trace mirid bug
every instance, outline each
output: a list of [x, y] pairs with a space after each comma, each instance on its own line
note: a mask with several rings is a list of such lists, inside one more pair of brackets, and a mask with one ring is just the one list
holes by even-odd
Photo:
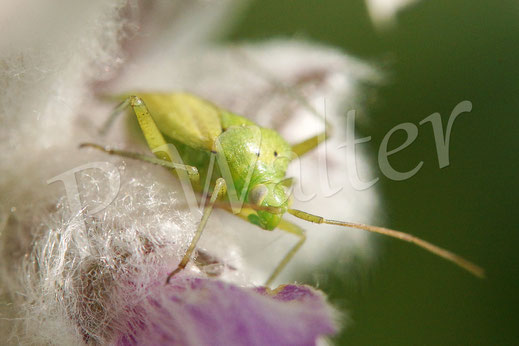
[[[183, 173], [195, 190], [200, 192], [207, 188], [211, 191], [209, 200], [205, 205], [201, 220], [192, 241], [177, 268], [168, 275], [167, 282], [188, 264], [214, 207], [219, 207], [227, 210], [265, 230], [281, 229], [296, 236], [300, 239], [287, 253], [267, 280], [266, 285], [270, 285], [304, 243], [306, 238], [305, 231], [285, 218], [286, 213], [311, 223], [328, 224], [360, 229], [393, 237], [412, 243], [452, 262], [479, 277], [484, 277], [484, 269], [451, 252], [409, 234], [381, 227], [327, 219], [304, 211], [292, 209], [289, 188], [293, 181], [285, 175], [289, 163], [294, 157], [301, 156], [315, 148], [327, 138], [325, 132], [290, 146], [275, 130], [260, 127], [249, 119], [232, 113], [194, 95], [186, 93], [138, 93], [121, 96], [122, 102], [116, 109], [107, 124], [106, 129], [118, 113], [130, 107], [136, 116], [149, 148], [156, 157], [119, 150], [115, 150], [91, 143], [83, 143], [82, 147], [88, 146], [113, 154], [158, 164]], [[237, 208], [233, 205], [237, 201], [243, 203]]]

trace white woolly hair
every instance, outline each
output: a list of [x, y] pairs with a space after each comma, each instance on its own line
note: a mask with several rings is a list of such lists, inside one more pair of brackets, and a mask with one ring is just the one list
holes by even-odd
[[[145, 297], [147, 286], [175, 268], [190, 242], [201, 215], [189, 212], [179, 181], [163, 168], [78, 147], [81, 142], [92, 142], [149, 154], [145, 145], [128, 132], [124, 119], [117, 120], [107, 137], [100, 137], [96, 132], [115, 105], [101, 100], [100, 94], [126, 92], [133, 90], [190, 91], [230, 110], [248, 116], [263, 126], [275, 128], [291, 143], [322, 131], [323, 123], [298, 101], [278, 90], [268, 77], [300, 90], [306, 99], [335, 125], [334, 137], [329, 141], [327, 155], [320, 149], [303, 158], [299, 167], [290, 167], [289, 174], [301, 181], [305, 195], [317, 194], [307, 202], [295, 198], [294, 207], [330, 218], [369, 222], [376, 210], [377, 198], [375, 190], [356, 191], [348, 181], [345, 151], [336, 148], [345, 141], [343, 116], [346, 109], [360, 105], [359, 82], [377, 77], [370, 67], [335, 50], [309, 43], [280, 40], [237, 47], [218, 47], [208, 43], [209, 34], [220, 28], [223, 16], [237, 9], [235, 1], [208, 2], [156, 1], [146, 3], [96, 0], [87, 2], [79, 1], [52, 1], [40, 4], [9, 1], [1, 6], [0, 24], [4, 30], [0, 48], [1, 193], [0, 200], [0, 305], [2, 339], [14, 344], [47, 344], [110, 343], [131, 316], [121, 315], [124, 307]], [[184, 270], [186, 275], [214, 275], [241, 285], [261, 285], [296, 239], [280, 231], [266, 232], [226, 212], [215, 210], [199, 244], [199, 250], [217, 260], [213, 273], [194, 261]], [[370, 257], [372, 249], [365, 233], [328, 226], [318, 226], [295, 219], [308, 233], [307, 242], [275, 283], [290, 282], [313, 273], [315, 280], [331, 264], [342, 267], [355, 256]], [[98, 169], [84, 169], [75, 175], [85, 216], [83, 225], [72, 213], [63, 182], [45, 183], [50, 179], [76, 167], [93, 162], [108, 162], [114, 165], [109, 174]], [[109, 192], [118, 177], [121, 184], [117, 196], [105, 209], [90, 215]], [[329, 186], [321, 184], [322, 174], [315, 163], [327, 159]], [[370, 169], [361, 153], [356, 157], [361, 174], [369, 177]]]

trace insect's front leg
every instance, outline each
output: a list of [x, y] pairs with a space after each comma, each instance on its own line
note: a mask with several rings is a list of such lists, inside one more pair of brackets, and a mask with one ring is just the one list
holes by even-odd
[[166, 280], [166, 284], [169, 283], [170, 279], [179, 272], [185, 268], [189, 261], [204, 230], [217, 198], [226, 190], [226, 184], [224, 178], [218, 178], [216, 182], [215, 186], [212, 192], [211, 197], [209, 202], [204, 209], [203, 215], [194, 237], [193, 238], [186, 252], [178, 266], [174, 271], [169, 274]]
[[270, 286], [272, 283], [286, 266], [297, 252], [301, 248], [305, 241], [306, 237], [305, 230], [294, 224], [286, 220], [282, 219], [277, 228], [289, 233], [293, 234], [299, 237], [299, 240], [284, 257], [267, 280], [264, 286]]
[[[273, 282], [286, 266], [297, 252], [302, 246], [306, 240], [306, 234], [305, 230], [287, 220], [281, 219], [281, 220], [277, 227], [279, 229], [297, 236], [299, 240], [281, 260], [267, 280], [264, 286], [270, 286]], [[259, 210], [263, 210], [275, 213], [279, 213], [278, 208], [272, 207], [259, 207], [261, 206], [246, 204], [241, 212], [235, 215], [248, 222], [249, 222], [248, 217], [251, 213], [255, 213]], [[216, 206], [232, 213], [232, 209], [230, 205], [224, 202], [225, 203], [217, 203]]]

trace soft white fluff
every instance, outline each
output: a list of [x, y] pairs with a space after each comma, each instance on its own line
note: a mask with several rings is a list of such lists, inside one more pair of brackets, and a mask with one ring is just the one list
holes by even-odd
[[[130, 275], [145, 283], [175, 268], [189, 242], [198, 221], [197, 216], [187, 212], [179, 183], [164, 169], [79, 148], [78, 143], [90, 141], [146, 152], [146, 148], [125, 132], [124, 120], [120, 119], [106, 138], [97, 137], [96, 131], [114, 105], [101, 102], [93, 93], [102, 85], [105, 92], [151, 89], [156, 90], [189, 90], [278, 130], [290, 141], [296, 141], [319, 130], [323, 125], [296, 101], [281, 94], [232, 47], [211, 47], [203, 38], [218, 24], [226, 10], [233, 9], [231, 1], [180, 6], [180, 1], [158, 1], [141, 6], [123, 1], [51, 1], [42, 6], [20, 2], [6, 2], [1, 25], [5, 30], [0, 46], [1, 191], [0, 202], [1, 337], [9, 335], [9, 343], [54, 344], [62, 345], [88, 341], [107, 343], [122, 324], [120, 312], [124, 305], [146, 294], [130, 287], [124, 278]], [[326, 197], [320, 186], [315, 163], [322, 151], [316, 151], [302, 161], [302, 179], [305, 193], [317, 192], [317, 198], [307, 202], [295, 201], [295, 207], [332, 218], [368, 222], [376, 207], [375, 190], [355, 191], [349, 183], [345, 167], [345, 152], [335, 149], [344, 142], [340, 114], [356, 105], [358, 80], [372, 77], [370, 69], [334, 50], [306, 43], [274, 41], [240, 48], [249, 57], [263, 66], [280, 81], [290, 84], [310, 74], [322, 74], [317, 83], [304, 84], [301, 90], [320, 112], [326, 98], [326, 114], [337, 126], [336, 136], [328, 145], [328, 159], [331, 187], [343, 187], [334, 197]], [[261, 284], [294, 239], [279, 232], [265, 232], [224, 212], [215, 211], [199, 246], [228, 266], [221, 278], [243, 284]], [[47, 179], [94, 160], [115, 163], [120, 174], [121, 187], [116, 199], [108, 208], [86, 219], [87, 233], [70, 223], [71, 216], [62, 183], [46, 184]], [[331, 263], [343, 265], [356, 253], [369, 254], [365, 234], [295, 221], [308, 230], [308, 242], [277, 282], [285, 282], [309, 273], [319, 273]], [[85, 209], [94, 208], [109, 188], [107, 177], [96, 170], [86, 170], [76, 176]], [[200, 269], [192, 263], [185, 272], [200, 275]], [[119, 46], [121, 37], [134, 37], [125, 41], [124, 50]], [[297, 177], [299, 172], [294, 166], [290, 172]]]

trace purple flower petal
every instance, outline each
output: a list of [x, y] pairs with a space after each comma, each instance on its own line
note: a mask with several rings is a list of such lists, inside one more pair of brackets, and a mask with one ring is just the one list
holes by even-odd
[[168, 344], [191, 345], [315, 345], [317, 338], [332, 335], [338, 331], [335, 321], [335, 311], [328, 305], [324, 296], [311, 287], [299, 285], [283, 285], [272, 291], [266, 288], [244, 288], [212, 279], [198, 278], [178, 278], [169, 285], [158, 285], [152, 288], [148, 297], [136, 306], [129, 308], [133, 316], [139, 316], [128, 321], [128, 331], [117, 339], [116, 345]]

